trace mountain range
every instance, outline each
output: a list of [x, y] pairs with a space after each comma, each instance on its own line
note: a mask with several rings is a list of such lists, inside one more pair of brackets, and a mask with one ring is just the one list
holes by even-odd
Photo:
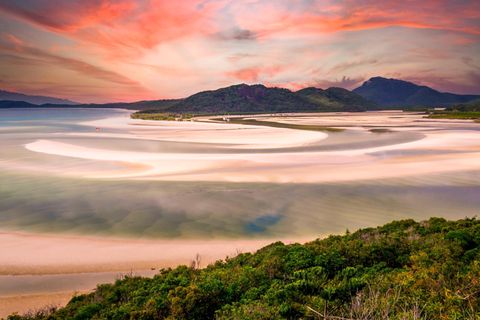
[[365, 99], [357, 94], [342, 88], [330, 88], [326, 90], [315, 88], [308, 88], [295, 92], [282, 88], [268, 88], [263, 85], [251, 85], [241, 84], [210, 91], [206, 91], [195, 94], [187, 98], [178, 101], [166, 110], [172, 112], [205, 113], [218, 113], [229, 112], [234, 113], [257, 112], [294, 112], [311, 111], [315, 112], [320, 111], [363, 111], [379, 107], [375, 104]]
[[28, 95], [20, 93], [0, 90], [0, 101], [21, 101], [36, 105], [51, 104], [72, 105], [79, 103], [72, 101], [66, 99], [62, 99], [53, 97], [45, 96], [32, 95]]
[[269, 87], [259, 84], [254, 85], [240, 84], [214, 90], [200, 92], [183, 99], [151, 100], [125, 103], [87, 104], [76, 104], [72, 101], [50, 97], [32, 96], [0, 90], [0, 108], [31, 107], [71, 107], [96, 108], [120, 108], [136, 110], [179, 113], [213, 114], [218, 113], [304, 112], [339, 111], [362, 111], [398, 108], [451, 106], [468, 103], [480, 98], [480, 95], [463, 95], [440, 92], [429, 87], [401, 80], [378, 77], [373, 77], [365, 82], [359, 87], [351, 91], [342, 88], [332, 87], [324, 90], [319, 88], [309, 87], [297, 91], [293, 91], [283, 88]]
[[[345, 111], [362, 111], [379, 109], [379, 106], [355, 93], [342, 88], [329, 88], [325, 90], [311, 87], [294, 92], [283, 88], [269, 88], [261, 84], [254, 85], [240, 84], [209, 91], [203, 91], [182, 99], [141, 101], [129, 103], [83, 104], [74, 105], [74, 107], [91, 108], [120, 108], [136, 110], [162, 112], [208, 114], [223, 113], [298, 112]], [[38, 107], [38, 106], [19, 101], [0, 101], [0, 108], [29, 107]], [[42, 104], [41, 107], [72, 107], [72, 105], [50, 104]]]
[[384, 107], [402, 107], [425, 106], [429, 107], [444, 106], [466, 103], [476, 99], [480, 98], [480, 95], [462, 95], [438, 91], [426, 86], [422, 86], [406, 81], [395, 79], [389, 79], [381, 77], [374, 77], [366, 81], [359, 87], [352, 91]]

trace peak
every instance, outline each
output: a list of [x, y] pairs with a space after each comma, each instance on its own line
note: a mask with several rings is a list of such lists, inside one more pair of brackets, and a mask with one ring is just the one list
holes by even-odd
[[323, 89], [315, 87], [308, 87], [301, 89], [296, 92], [319, 92], [324, 91]]
[[232, 87], [248, 87], [261, 86], [265, 86], [262, 84], [253, 84], [242, 83], [238, 84], [232, 85]]
[[396, 79], [382, 77], [380, 76], [374, 76], [376, 77], [372, 77], [367, 81], [375, 81], [390, 80], [394, 80]]
[[386, 78], [378, 76], [371, 78], [363, 83], [360, 87], [379, 86], [403, 86], [414, 87], [418, 87], [418, 85], [414, 83], [407, 81], [399, 79], [391, 78]]
[[350, 92], [350, 90], [340, 87], [328, 87], [330, 88], [326, 89], [326, 91], [335, 91]]
[[377, 82], [388, 82], [405, 83], [411, 83], [411, 82], [399, 79], [393, 78], [387, 78], [379, 76], [375, 76], [377, 77], [373, 77], [366, 81], [365, 83]]
[[398, 81], [400, 80], [389, 78], [387, 78], [379, 76], [374, 76], [376, 77], [372, 77], [363, 83], [363, 85], [367, 85], [377, 83], [383, 83], [391, 81]]

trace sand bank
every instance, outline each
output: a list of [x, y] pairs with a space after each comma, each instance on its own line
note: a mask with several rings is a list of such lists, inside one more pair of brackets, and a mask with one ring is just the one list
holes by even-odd
[[0, 318], [3, 318], [14, 313], [23, 314], [40, 310], [44, 310], [53, 307], [60, 307], [66, 305], [71, 298], [76, 294], [87, 293], [91, 290], [87, 290], [85, 291], [72, 291], [49, 293], [26, 295], [0, 296]]
[[198, 255], [201, 267], [218, 260], [244, 252], [251, 252], [271, 242], [271, 239], [253, 240], [142, 240], [119, 238], [108, 238], [8, 232], [1, 232], [0, 238], [0, 317], [16, 312], [22, 313], [51, 305], [62, 306], [76, 293], [88, 291], [95, 288], [98, 283], [112, 282], [123, 274], [153, 275], [161, 268], [174, 267], [182, 264], [189, 265]]
[[[388, 178], [456, 171], [480, 170], [480, 131], [464, 130], [430, 130], [419, 130], [423, 138], [415, 141], [398, 143], [392, 139], [391, 144], [376, 147], [342, 148], [336, 150], [299, 152], [290, 150], [287, 146], [291, 146], [290, 142], [273, 153], [260, 152], [257, 145], [246, 152], [240, 152], [235, 143], [232, 148], [224, 145], [218, 146], [207, 152], [196, 149], [183, 152], [156, 152], [121, 150], [114, 150], [51, 140], [37, 140], [24, 146], [31, 151], [58, 156], [89, 160], [124, 163], [127, 168], [123, 170], [95, 171], [91, 173], [83, 172], [82, 177], [93, 178], [122, 178], [188, 181], [271, 182], [313, 183]], [[239, 129], [222, 135], [224, 139], [240, 140], [243, 130]], [[192, 134], [189, 130], [190, 123], [185, 123], [183, 135]], [[241, 146], [245, 147], [252, 142], [243, 141]], [[282, 140], [282, 133], [276, 133], [277, 139]], [[311, 138], [307, 130], [306, 145]], [[306, 131], [287, 129], [301, 134]], [[321, 145], [322, 136], [318, 136], [317, 142]], [[64, 172], [64, 174], [79, 175], [75, 172]], [[377, 133], [368, 133], [374, 138]], [[264, 129], [275, 131], [275, 127]], [[262, 141], [263, 135], [256, 139]], [[269, 138], [274, 140], [272, 132]]]
[[[251, 252], [271, 242], [271, 239], [259, 239], [251, 240], [245, 239], [189, 240], [173, 239], [157, 240], [79, 236], [46, 234], [6, 232], [0, 232], [0, 275], [47, 274], [141, 270], [176, 266], [182, 264], [189, 265], [198, 253], [204, 266], [219, 259], [236, 255], [240, 252]], [[291, 239], [284, 239], [288, 242], [294, 241]]]
[[[161, 268], [174, 267], [182, 264], [189, 265], [198, 255], [201, 267], [228, 256], [232, 257], [242, 252], [252, 252], [270, 243], [272, 239], [248, 240], [142, 240], [119, 238], [92, 237], [8, 232], [0, 232], [0, 239], [0, 318], [15, 312], [23, 313], [48, 306], [64, 306], [75, 293], [91, 291], [99, 283], [111, 282], [126, 274], [149, 276], [154, 275]], [[295, 241], [286, 239], [287, 244]]]

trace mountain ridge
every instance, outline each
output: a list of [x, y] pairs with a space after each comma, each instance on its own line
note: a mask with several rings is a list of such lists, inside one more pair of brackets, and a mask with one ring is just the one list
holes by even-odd
[[[284, 112], [330, 112], [363, 111], [397, 108], [424, 107], [449, 107], [461, 104], [465, 104], [480, 98], [480, 95], [462, 95], [438, 91], [429, 87], [402, 80], [379, 77], [372, 77], [360, 86], [352, 90], [336, 87], [325, 89], [309, 87], [294, 91], [285, 88], [273, 87], [267, 87], [262, 84], [237, 84], [212, 90], [201, 91], [184, 98], [174, 99], [147, 100], [132, 102], [120, 102], [97, 104], [75, 104], [71, 101], [62, 104], [56, 103], [34, 104], [30, 107], [69, 107], [94, 108], [120, 108], [145, 111], [158, 112], [209, 114], [213, 113]], [[0, 93], [0, 108], [14, 108], [29, 107], [26, 103], [32, 103], [28, 101], [7, 99], [3, 99]], [[44, 96], [58, 102], [64, 100]], [[28, 96], [18, 93], [17, 97]]]
[[[317, 96], [321, 96], [322, 99], [314, 99], [300, 91], [292, 91], [286, 88], [272, 87], [267, 87], [261, 84], [248, 85], [246, 84], [239, 84], [214, 90], [203, 91], [190, 96], [176, 103], [171, 107], [166, 110], [170, 112], [211, 113], [236, 112], [234, 113], [251, 112], [292, 112], [311, 111], [315, 112], [322, 111], [366, 111], [369, 107], [373, 107], [373, 103], [367, 101], [360, 96], [347, 90], [339, 94], [334, 95], [332, 87], [326, 90], [315, 88], [310, 89], [312, 90], [318, 89]], [[357, 105], [350, 105], [347, 101], [357, 101]]]
[[430, 87], [399, 79], [379, 77], [377, 76], [369, 79], [360, 86], [351, 90], [365, 98], [375, 102], [383, 107], [409, 107], [420, 106], [431, 107], [442, 106], [444, 107], [464, 103], [480, 98], [480, 95], [464, 95], [445, 92], [441, 92]]
[[0, 90], [0, 101], [20, 101], [25, 102], [36, 105], [50, 104], [71, 105], [79, 104], [78, 103], [70, 100], [47, 96], [37, 95], [30, 95], [22, 93], [3, 90]]
[[[182, 99], [147, 100], [127, 103], [123, 102], [115, 103], [66, 105], [50, 104], [43, 104], [38, 107], [64, 107], [97, 108], [123, 108], [133, 110], [160, 112], [189, 113], [226, 113], [271, 112], [300, 112], [343, 111], [365, 111], [379, 108], [375, 104], [352, 92], [341, 88], [330, 88], [325, 90], [313, 87], [297, 91], [292, 91], [286, 88], [268, 87], [261, 84], [248, 85], [244, 84], [238, 84], [227, 87], [199, 92]], [[14, 101], [0, 101], [0, 108], [17, 108], [27, 107], [24, 102], [18, 102], [18, 107]], [[309, 89], [315, 93], [310, 95], [305, 94]]]

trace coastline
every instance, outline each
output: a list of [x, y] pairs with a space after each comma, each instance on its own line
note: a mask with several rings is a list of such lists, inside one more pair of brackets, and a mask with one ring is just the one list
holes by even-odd
[[[188, 240], [164, 239], [158, 240], [48, 234], [1, 231], [0, 236], [0, 295], [0, 318], [16, 312], [23, 313], [41, 309], [47, 306], [64, 306], [75, 294], [91, 292], [97, 284], [112, 282], [125, 275], [153, 276], [161, 269], [191, 264], [198, 254], [201, 268], [220, 259], [235, 256], [239, 253], [252, 252], [278, 239], [259, 239], [255, 240], [237, 239]], [[284, 239], [285, 243], [302, 242], [312, 239]]]
[[[45, 234], [21, 232], [4, 231], [0, 233], [0, 250], [3, 254], [0, 258], [0, 275], [39, 275], [77, 273], [148, 270], [152, 268], [159, 269], [177, 266], [182, 264], [189, 265], [196, 255], [200, 255], [203, 266], [228, 256], [232, 257], [241, 252], [251, 252], [277, 239], [265, 238], [261, 239], [186, 239], [145, 239], [54, 234]], [[278, 240], [288, 243], [305, 241], [311, 239], [292, 239], [287, 238]]]
[[[116, 179], [182, 181], [268, 182], [279, 183], [325, 183], [392, 178], [457, 171], [480, 170], [480, 133], [467, 128], [476, 128], [468, 122], [452, 123], [421, 121], [416, 114], [407, 114], [405, 119], [387, 118], [394, 113], [377, 113], [370, 115], [355, 115], [357, 123], [344, 122], [345, 115], [334, 115], [329, 121], [322, 117], [320, 121], [334, 127], [349, 128], [347, 133], [326, 133], [312, 131], [233, 124], [140, 120], [132, 120], [117, 117], [82, 123], [84, 125], [121, 130], [123, 133], [73, 133], [68, 135], [80, 139], [130, 139], [153, 143], [157, 141], [168, 149], [155, 151], [146, 148], [137, 150], [112, 146], [100, 147], [91, 144], [90, 140], [76, 140], [68, 143], [54, 139], [40, 139], [26, 144], [25, 149], [36, 153], [95, 162], [109, 162], [119, 164], [121, 168], [114, 170], [89, 170], [80, 172], [57, 172], [61, 175], [93, 179]], [[383, 120], [387, 132], [379, 133], [371, 132], [371, 127], [363, 127], [368, 123], [377, 124]], [[285, 122], [313, 123], [319, 119], [302, 118], [273, 119]], [[356, 142], [348, 142], [354, 130], [362, 138]], [[322, 146], [335, 143], [339, 146], [321, 150]], [[154, 123], [146, 127], [138, 128], [137, 123]], [[455, 126], [444, 132], [440, 126]], [[431, 161], [436, 161], [436, 165], [431, 167]]]

